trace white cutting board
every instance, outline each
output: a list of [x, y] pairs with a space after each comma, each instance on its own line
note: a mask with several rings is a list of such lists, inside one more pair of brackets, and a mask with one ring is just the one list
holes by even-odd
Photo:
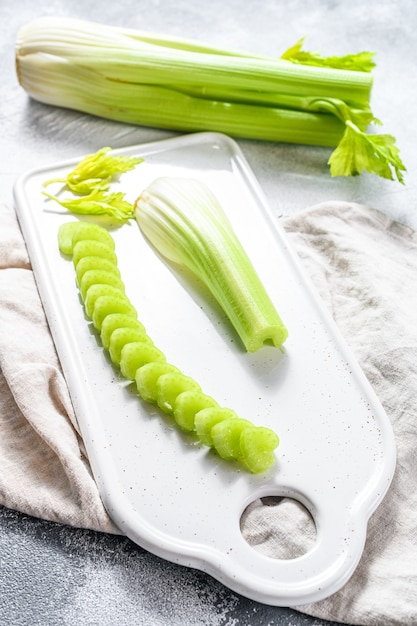
[[[350, 577], [361, 558], [369, 518], [386, 493], [395, 469], [395, 445], [389, 421], [363, 374], [305, 276], [285, 236], [269, 210], [262, 191], [237, 144], [223, 134], [199, 133], [115, 151], [145, 157], [145, 163], [121, 177], [114, 189], [122, 189], [132, 202], [146, 185], [159, 175], [186, 176], [202, 179], [218, 197], [290, 332], [283, 351], [266, 346], [253, 355], [244, 352], [237, 336], [211, 299], [158, 257], [144, 239], [135, 221], [113, 232], [120, 269], [129, 296], [150, 336], [171, 362], [198, 381], [206, 393], [255, 423], [273, 428], [281, 438], [275, 468], [265, 475], [251, 475], [237, 465], [219, 459], [214, 453], [174, 427], [172, 419], [138, 400], [132, 385], [123, 380], [110, 363], [80, 304], [72, 263], [58, 253], [57, 230], [64, 221], [76, 219], [41, 194], [42, 183], [48, 178], [67, 174], [81, 159], [29, 171], [14, 185], [17, 210], [42, 299], [95, 476], [105, 506], [120, 530], [142, 547], [166, 559], [204, 571], [242, 595], [271, 605], [292, 606], [318, 601], [337, 591]], [[243, 511], [251, 501], [264, 496], [287, 496], [296, 498], [308, 508], [316, 523], [317, 539], [312, 550], [296, 559], [277, 560], [258, 553], [242, 538], [239, 523]]]

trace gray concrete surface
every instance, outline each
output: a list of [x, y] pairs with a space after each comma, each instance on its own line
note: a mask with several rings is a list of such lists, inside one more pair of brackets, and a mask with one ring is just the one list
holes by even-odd
[[[30, 100], [17, 83], [14, 68], [14, 43], [18, 27], [41, 14], [66, 15], [175, 35], [197, 38], [215, 45], [278, 55], [302, 36], [307, 36], [306, 48], [329, 54], [343, 54], [364, 49], [375, 51], [377, 64], [372, 102], [375, 114], [384, 122], [383, 131], [395, 135], [407, 170], [404, 186], [369, 175], [353, 178], [331, 178], [326, 166], [329, 149], [238, 140], [263, 189], [278, 220], [324, 200], [354, 201], [372, 206], [417, 229], [417, 126], [414, 113], [417, 93], [417, 45], [415, 35], [417, 4], [412, 0], [295, 0], [284, 2], [280, 0], [212, 0], [208, 3], [200, 0], [122, 0], [107, 3], [90, 0], [16, 0], [12, 2], [0, 0], [0, 177], [1, 201], [11, 203], [13, 183], [24, 170], [83, 154], [106, 144], [115, 148], [165, 138], [176, 133], [99, 120], [76, 112], [52, 108]], [[170, 564], [148, 553], [126, 539], [63, 526], [28, 517], [22, 513], [0, 508], [0, 624], [15, 626], [107, 625], [116, 626], [162, 625], [219, 626], [322, 626], [326, 623], [290, 609], [265, 606], [238, 596], [201, 572]]]

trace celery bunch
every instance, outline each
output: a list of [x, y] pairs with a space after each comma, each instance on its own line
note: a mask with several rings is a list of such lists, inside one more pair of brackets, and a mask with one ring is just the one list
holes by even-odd
[[30, 96], [45, 103], [74, 109], [121, 122], [185, 131], [218, 131], [237, 137], [333, 147], [337, 148], [329, 160], [331, 175], [356, 175], [365, 170], [389, 179], [396, 177], [402, 182], [404, 168], [393, 136], [385, 134], [374, 135], [365, 132], [371, 123], [379, 124], [370, 107], [373, 55], [367, 52], [341, 57], [324, 57], [301, 50], [301, 41], [277, 58], [235, 52], [202, 45], [194, 41], [157, 36], [133, 30], [66, 18], [43, 17], [26, 24], [19, 31], [16, 44], [16, 64], [19, 81]]

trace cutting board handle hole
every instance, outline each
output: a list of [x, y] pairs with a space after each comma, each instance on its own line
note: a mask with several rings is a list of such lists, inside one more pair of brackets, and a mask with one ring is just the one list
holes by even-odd
[[243, 537], [252, 548], [265, 555], [276, 559], [285, 560], [293, 559], [302, 556], [311, 550], [314, 546], [317, 538], [316, 525], [310, 511], [298, 500], [286, 496], [274, 495], [260, 497], [250, 503], [244, 510], [240, 519], [240, 529]]

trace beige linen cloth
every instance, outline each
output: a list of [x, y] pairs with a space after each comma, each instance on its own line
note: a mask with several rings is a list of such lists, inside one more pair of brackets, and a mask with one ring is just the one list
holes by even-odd
[[[304, 612], [325, 619], [365, 626], [417, 625], [417, 233], [373, 209], [356, 204], [333, 202], [318, 205], [282, 222], [305, 267], [379, 397], [393, 426], [398, 450], [397, 470], [388, 494], [370, 520], [367, 541], [361, 562], [349, 582], [336, 594], [316, 604], [298, 608]], [[26, 249], [13, 210], [0, 205], [0, 504], [34, 516], [79, 527], [117, 533], [100, 500], [73, 412], [67, 389], [39, 299]], [[302, 511], [285, 519], [285, 502], [276, 507], [264, 506], [259, 502], [253, 503], [242, 522], [243, 533], [254, 546], [272, 556], [279, 555], [279, 548], [283, 543], [296, 553], [300, 546], [294, 526], [302, 530], [309, 527]]]

